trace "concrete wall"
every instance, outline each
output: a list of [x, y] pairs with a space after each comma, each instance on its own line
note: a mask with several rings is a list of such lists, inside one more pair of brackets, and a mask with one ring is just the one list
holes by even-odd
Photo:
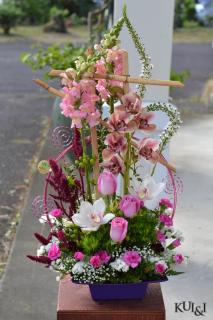
[[[160, 79], [170, 79], [170, 73], [172, 45], [173, 22], [174, 0], [114, 0], [115, 10], [115, 22], [122, 14], [122, 8], [124, 3], [126, 3], [128, 16], [136, 29], [144, 44], [148, 53], [151, 57], [154, 66], [153, 71], [153, 78]], [[130, 63], [130, 74], [135, 75], [139, 75], [140, 71], [140, 64], [137, 53], [125, 28], [121, 34], [121, 44], [123, 48], [128, 50]], [[149, 86], [144, 100], [153, 101], [168, 101], [168, 95], [169, 91], [168, 87]]]

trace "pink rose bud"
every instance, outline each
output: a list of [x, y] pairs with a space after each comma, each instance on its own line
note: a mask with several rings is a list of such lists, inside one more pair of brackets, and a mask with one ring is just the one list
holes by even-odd
[[172, 242], [172, 246], [175, 248], [181, 245], [181, 241], [178, 239], [177, 239]]
[[159, 203], [161, 206], [166, 206], [168, 208], [173, 208], [173, 206], [170, 200], [166, 198], [162, 198]]
[[113, 241], [121, 243], [125, 238], [127, 233], [128, 225], [128, 221], [121, 217], [115, 217], [111, 222], [110, 236]]
[[161, 274], [163, 274], [166, 270], [168, 266], [167, 265], [164, 261], [160, 261], [156, 263], [155, 264], [155, 272]]
[[117, 186], [117, 180], [115, 176], [110, 172], [109, 171], [105, 171], [99, 175], [98, 182], [98, 190], [101, 194], [106, 195], [110, 195], [116, 192]]
[[184, 260], [184, 256], [181, 254], [175, 254], [173, 257], [174, 262], [178, 263], [176, 264], [181, 264]]
[[98, 254], [97, 254], [93, 256], [92, 256], [89, 261], [91, 265], [95, 268], [99, 268], [102, 264], [101, 258], [100, 258]]
[[76, 253], [75, 251], [74, 258], [75, 259], [79, 261], [83, 261], [84, 258], [84, 254], [82, 252], [78, 251]]
[[60, 249], [57, 244], [53, 243], [50, 247], [48, 251], [48, 258], [52, 260], [56, 260], [57, 259], [61, 256], [61, 252]]
[[57, 218], [62, 216], [63, 214], [62, 210], [57, 208], [53, 209], [53, 210], [49, 212], [49, 216], [50, 215]]
[[126, 217], [130, 218], [135, 216], [141, 207], [141, 201], [137, 196], [129, 195], [125, 195], [121, 200], [119, 205], [119, 209], [123, 212]]
[[136, 251], [126, 251], [124, 255], [123, 256], [123, 260], [126, 264], [132, 268], [136, 268], [141, 262], [141, 258], [140, 254]]

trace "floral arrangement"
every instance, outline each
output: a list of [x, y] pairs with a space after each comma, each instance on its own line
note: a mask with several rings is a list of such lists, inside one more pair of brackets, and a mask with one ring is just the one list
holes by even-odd
[[[35, 199], [33, 205], [40, 222], [48, 224], [50, 231], [47, 237], [35, 232], [35, 236], [41, 245], [36, 256], [28, 255], [31, 260], [41, 263], [63, 275], [71, 274], [72, 280], [81, 283], [124, 283], [163, 279], [168, 276], [179, 274], [175, 268], [186, 259], [178, 250], [183, 240], [182, 234], [173, 227], [177, 196], [177, 189], [173, 166], [165, 159], [162, 153], [166, 145], [177, 130], [181, 122], [179, 112], [171, 105], [156, 103], [144, 107], [141, 102], [145, 92], [145, 81], [150, 78], [152, 67], [138, 36], [127, 16], [125, 8], [123, 16], [104, 37], [100, 44], [95, 44], [93, 49], [88, 49], [85, 56], [80, 56], [75, 63], [77, 67], [53, 73], [61, 77], [63, 88], [61, 92], [46, 85], [47, 90], [61, 97], [60, 109], [63, 116], [71, 118], [71, 128], [55, 128], [54, 133], [55, 139], [60, 142], [64, 148], [57, 157], [41, 161], [38, 168], [41, 173], [46, 174], [44, 196]], [[142, 73], [137, 92], [129, 90], [127, 53], [119, 47], [119, 33], [125, 23], [138, 51], [142, 65]], [[165, 196], [166, 182], [155, 182], [155, 169], [158, 164], [166, 166], [173, 190], [173, 201]], [[154, 111], [165, 112], [169, 118], [169, 123], [159, 138], [154, 138]], [[72, 165], [65, 155], [71, 152], [73, 159]]]

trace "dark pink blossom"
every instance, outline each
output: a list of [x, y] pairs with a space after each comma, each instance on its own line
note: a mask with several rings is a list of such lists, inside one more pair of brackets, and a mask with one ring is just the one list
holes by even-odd
[[184, 260], [184, 256], [181, 254], [175, 254], [173, 257], [173, 261], [177, 263], [177, 264], [181, 264]]
[[108, 254], [106, 250], [102, 250], [97, 253], [97, 254], [100, 258], [102, 262], [102, 263], [107, 264], [108, 263], [110, 259], [110, 255]]
[[162, 198], [159, 203], [161, 206], [166, 206], [168, 208], [173, 208], [173, 205], [170, 200], [166, 198]]
[[160, 221], [164, 223], [165, 226], [169, 227], [173, 226], [173, 221], [172, 217], [169, 217], [171, 216], [165, 214], [161, 214], [160, 217]]
[[99, 255], [97, 254], [95, 255], [93, 255], [90, 259], [89, 261], [91, 265], [95, 268], [99, 268], [102, 264], [102, 261]]

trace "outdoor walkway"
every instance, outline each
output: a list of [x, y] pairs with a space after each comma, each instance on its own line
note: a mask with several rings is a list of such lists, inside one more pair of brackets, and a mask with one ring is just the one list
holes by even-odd
[[167, 315], [167, 320], [192, 319], [200, 318], [189, 312], [182, 313], [174, 313], [175, 307], [174, 302], [191, 301], [202, 308], [202, 303], [207, 303], [207, 312], [203, 318], [209, 320], [213, 320], [213, 306], [212, 302], [213, 292], [213, 252], [212, 250], [213, 236], [212, 228], [213, 224], [213, 127], [213, 115], [204, 115], [199, 117], [184, 121], [184, 125], [180, 130], [178, 135], [173, 139], [171, 146], [171, 161], [176, 167], [178, 171], [178, 175], [182, 178], [184, 185], [184, 192], [180, 199], [175, 221], [175, 225], [184, 232], [185, 240], [183, 247], [185, 254], [190, 256], [189, 264], [185, 268], [186, 274], [171, 278], [167, 283], [162, 284], [166, 307]]
[[[184, 183], [184, 192], [180, 200], [176, 218], [176, 225], [184, 232], [185, 240], [183, 248], [185, 254], [190, 256], [190, 261], [184, 275], [174, 277], [162, 285], [167, 314], [167, 320], [195, 319], [194, 315], [188, 312], [174, 314], [174, 302], [191, 301], [198, 305], [207, 302], [207, 309], [206, 320], [212, 320], [213, 316], [212, 296], [213, 270], [212, 245], [213, 239], [212, 227], [213, 217], [212, 213], [213, 191], [213, 144], [212, 140], [213, 132], [213, 115], [203, 115], [202, 117], [185, 120], [184, 124], [176, 138], [174, 138], [171, 145], [172, 163], [176, 165], [178, 172]], [[33, 232], [40, 227], [31, 214], [31, 201], [34, 196], [41, 193], [42, 181], [40, 174], [36, 174], [17, 236], [13, 252], [2, 288], [2, 299], [0, 305], [0, 320], [29, 320], [51, 320], [55, 319], [56, 310], [57, 286], [54, 274], [38, 265], [32, 263], [26, 260], [25, 255], [36, 250], [36, 242], [32, 237]], [[52, 152], [47, 141], [41, 160]]]

